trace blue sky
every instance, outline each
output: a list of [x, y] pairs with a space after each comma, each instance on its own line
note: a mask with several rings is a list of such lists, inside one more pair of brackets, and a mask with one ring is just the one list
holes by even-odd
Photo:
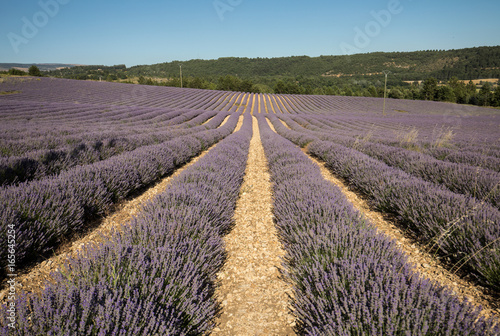
[[321, 0], [298, 1], [284, 0], [194, 0], [188, 1], [152, 0], [0, 0], [0, 62], [34, 63], [125, 64], [129, 66], [199, 58], [210, 59], [221, 57], [275, 57], [297, 55], [312, 56], [381, 51], [407, 51], [437, 49], [455, 49], [468, 47], [500, 45], [500, 1], [484, 0], [467, 1], [451, 0], [353, 0], [349, 1]]

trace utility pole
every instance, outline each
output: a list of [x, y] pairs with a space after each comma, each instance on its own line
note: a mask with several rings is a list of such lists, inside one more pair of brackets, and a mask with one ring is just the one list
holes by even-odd
[[182, 73], [182, 64], [178, 65], [180, 66], [180, 78], [181, 88], [183, 88]]
[[387, 77], [390, 72], [391, 74], [391, 71], [385, 70], [382, 72], [385, 74], [385, 78], [384, 93], [383, 111], [383, 116], [385, 116], [386, 100], [386, 96], [387, 96], [386, 92], [387, 88]]

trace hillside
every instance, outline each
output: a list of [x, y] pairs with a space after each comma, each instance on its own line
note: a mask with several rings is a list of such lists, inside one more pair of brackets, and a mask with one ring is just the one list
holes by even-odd
[[[404, 80], [417, 80], [430, 76], [445, 80], [455, 76], [461, 79], [496, 78], [500, 77], [500, 46], [441, 51], [394, 52], [390, 53], [382, 52], [344, 56], [322, 56], [316, 57], [298, 56], [275, 58], [220, 58], [216, 60], [193, 60], [182, 62], [184, 75], [203, 77], [210, 76], [235, 75], [242, 77], [298, 76], [353, 77], [380, 75], [383, 70], [389, 70]], [[175, 61], [161, 64], [136, 66], [128, 69], [128, 74], [161, 77], [170, 77], [178, 74], [180, 62]]]
[[123, 66], [79, 66], [61, 70], [48, 72], [49, 74], [58, 77], [84, 79], [89, 78], [97, 72], [114, 75], [121, 79], [141, 76], [157, 78], [172, 78], [179, 77], [179, 65], [182, 64], [183, 76], [188, 77], [212, 78], [229, 75], [236, 76], [240, 78], [252, 79], [256, 82], [265, 82], [271, 79], [282, 78], [328, 80], [335, 80], [335, 82], [344, 82], [351, 79], [369, 79], [373, 77], [381, 78], [382, 71], [387, 70], [391, 71], [391, 81], [399, 84], [405, 81], [412, 81], [421, 80], [431, 76], [441, 80], [447, 80], [454, 76], [464, 80], [500, 77], [500, 46], [449, 50], [435, 50], [408, 52], [381, 52], [343, 56], [321, 56], [317, 57], [299, 56], [272, 58], [246, 58], [226, 57], [213, 60], [204, 60], [196, 59], [182, 62], [175, 61], [149, 65], [140, 65], [127, 68]]

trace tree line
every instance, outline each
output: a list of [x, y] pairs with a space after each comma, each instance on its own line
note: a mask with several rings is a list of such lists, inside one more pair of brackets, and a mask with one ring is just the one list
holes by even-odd
[[7, 71], [2, 72], [2, 73], [13, 76], [34, 76], [39, 77], [43, 76], [42, 73], [38, 67], [34, 65], [32, 65], [28, 70], [28, 72], [15, 68], [12, 68]]

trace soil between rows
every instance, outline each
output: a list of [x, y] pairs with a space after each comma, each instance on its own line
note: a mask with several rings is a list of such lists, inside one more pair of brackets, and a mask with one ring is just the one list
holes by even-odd
[[[400, 249], [408, 256], [408, 260], [413, 266], [416, 272], [420, 275], [434, 282], [451, 290], [451, 292], [462, 300], [466, 300], [477, 306], [481, 306], [483, 309], [482, 313], [486, 316], [495, 316], [500, 319], [500, 297], [495, 293], [466, 279], [463, 277], [449, 271], [446, 266], [434, 255], [428, 252], [428, 247], [424, 246], [413, 237], [411, 233], [404, 231], [393, 216], [374, 210], [366, 197], [351, 188], [341, 179], [332, 174], [321, 160], [315, 158], [308, 154], [307, 148], [300, 148], [306, 156], [319, 166], [322, 176], [328, 181], [339, 187], [349, 202], [373, 224], [377, 229], [380, 232], [395, 240]], [[277, 132], [272, 124], [268, 119], [268, 123], [273, 131]], [[284, 126], [290, 129], [286, 123], [280, 120]]]
[[[101, 242], [107, 240], [114, 230], [119, 230], [121, 226], [129, 224], [133, 217], [141, 211], [143, 205], [165, 190], [172, 181], [180, 174], [196, 162], [218, 144], [215, 144], [177, 170], [171, 175], [164, 178], [138, 196], [132, 199], [124, 201], [114, 206], [114, 211], [94, 225], [88, 232], [74, 236], [57, 248], [54, 256], [34, 265], [30, 266], [25, 269], [18, 271], [17, 281], [18, 291], [22, 290], [29, 293], [38, 293], [42, 291], [46, 284], [52, 280], [51, 272], [56, 272], [67, 263], [68, 259], [76, 257], [87, 248], [92, 246], [96, 246]], [[0, 292], [0, 302], [5, 302], [8, 286], [4, 286]], [[243, 120], [241, 115], [233, 134], [241, 128]], [[219, 127], [223, 126], [229, 118], [229, 116], [224, 119]]]
[[220, 285], [215, 294], [221, 302], [223, 309], [212, 335], [294, 335], [295, 318], [290, 312], [289, 296], [293, 295], [291, 285], [280, 278], [281, 259], [285, 253], [278, 239], [277, 231], [273, 222], [271, 182], [263, 147], [260, 138], [260, 133], [256, 119], [253, 117], [253, 135], [250, 146], [244, 181], [240, 190], [240, 197], [237, 202], [234, 216], [235, 227], [224, 239], [228, 256], [223, 269], [218, 275]]

